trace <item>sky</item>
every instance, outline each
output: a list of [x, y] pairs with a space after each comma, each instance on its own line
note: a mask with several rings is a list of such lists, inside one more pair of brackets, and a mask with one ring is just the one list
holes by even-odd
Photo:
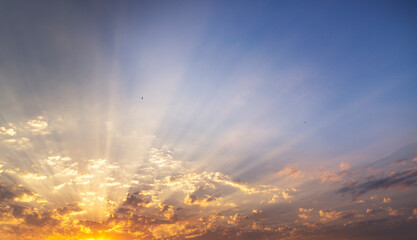
[[47, 240], [62, 239], [95, 240], [168, 239], [282, 239], [286, 240], [341, 239], [345, 240], [380, 239], [410, 239], [417, 234], [417, 17], [417, 4], [412, 1], [98, 1], [19, 1], [1, 0], [0, 5], [0, 239]]

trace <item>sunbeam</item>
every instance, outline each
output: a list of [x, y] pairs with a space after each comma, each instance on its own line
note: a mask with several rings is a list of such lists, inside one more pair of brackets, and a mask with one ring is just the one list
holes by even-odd
[[303, 1], [179, 1], [38, 1], [24, 2], [0, 1], [0, 239], [48, 240], [219, 239], [409, 239], [417, 234], [417, 124], [417, 89], [416, 4], [409, 1], [351, 2]]

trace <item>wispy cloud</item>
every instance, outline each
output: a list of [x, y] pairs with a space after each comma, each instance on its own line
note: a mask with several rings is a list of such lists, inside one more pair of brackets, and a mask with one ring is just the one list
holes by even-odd
[[387, 176], [382, 177], [373, 179], [368, 179], [361, 183], [353, 183], [339, 189], [338, 193], [348, 193], [356, 197], [362, 195], [371, 191], [380, 189], [401, 188], [413, 187], [417, 186], [417, 169], [409, 169], [404, 171], [392, 173]]

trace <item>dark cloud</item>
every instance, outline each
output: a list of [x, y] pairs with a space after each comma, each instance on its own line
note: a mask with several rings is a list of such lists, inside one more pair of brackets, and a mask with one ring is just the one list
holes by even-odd
[[188, 195], [187, 197], [187, 201], [185, 202], [192, 204], [197, 201], [197, 197], [193, 195]]
[[413, 187], [417, 186], [417, 169], [410, 169], [405, 171], [394, 173], [384, 177], [376, 179], [370, 179], [365, 182], [361, 183], [353, 183], [346, 186], [342, 188], [337, 192], [341, 193], [348, 193], [356, 197], [364, 194], [368, 192], [373, 190], [394, 188], [395, 187]]
[[59, 221], [51, 217], [51, 213], [47, 212], [43, 213], [35, 213], [37, 212], [26, 215], [25, 219], [25, 223], [29, 225], [33, 225], [39, 227], [43, 227], [47, 225], [52, 226], [58, 225]]
[[228, 228], [226, 229], [218, 229], [214, 231], [208, 231], [205, 233], [203, 235], [189, 238], [187, 239], [198, 240], [206, 240], [217, 239], [232, 240], [239, 239], [244, 240], [267, 239], [280, 239], [282, 236], [282, 234], [274, 232], [266, 231], [243, 231], [239, 229], [233, 228]]
[[106, 229], [106, 223], [102, 223], [94, 221], [88, 220], [82, 220], [81, 219], [80, 224], [89, 228], [93, 230], [97, 230]]
[[25, 211], [27, 208], [23, 206], [12, 205], [10, 206], [13, 210], [12, 213], [14, 217], [19, 218], [20, 218], [24, 217], [25, 213]]
[[133, 193], [129, 193], [123, 205], [129, 205], [134, 207], [141, 206], [145, 206], [153, 201], [150, 195], [144, 195], [139, 192], [135, 192]]
[[200, 240], [218, 239], [239, 240], [281, 239], [318, 240], [316, 239], [327, 240], [339, 239], [362, 240], [389, 240], [393, 239], [404, 240], [412, 239], [417, 233], [417, 228], [415, 228], [417, 221], [408, 221], [403, 219], [399, 220], [395, 220], [386, 218], [388, 219], [381, 219], [355, 222], [342, 225], [333, 225], [315, 224], [307, 226], [296, 226], [292, 227], [288, 226], [277, 229], [249, 230], [244, 230], [237, 228], [219, 228], [215, 230], [209, 230], [201, 235], [189, 238], [187, 239]]
[[25, 194], [29, 195], [33, 195], [33, 192], [20, 186], [16, 185], [4, 185], [0, 184], [0, 201], [5, 201], [12, 200], [17, 197], [19, 197]]
[[360, 221], [343, 225], [329, 226], [324, 226], [320, 228], [308, 230], [301, 230], [300, 233], [303, 237], [299, 239], [320, 239], [324, 240], [331, 239], [340, 239], [361, 240], [365, 239], [370, 240], [389, 240], [393, 239], [404, 240], [413, 239], [413, 236], [417, 236], [417, 229], [416, 227], [417, 221], [409, 221], [402, 219], [396, 220], [389, 218], [384, 219], [378, 219], [374, 220]]
[[83, 210], [81, 207], [79, 207], [77, 203], [73, 203], [69, 204], [65, 205], [67, 206], [59, 207], [56, 209], [59, 214], [63, 215], [73, 212], [79, 212]]

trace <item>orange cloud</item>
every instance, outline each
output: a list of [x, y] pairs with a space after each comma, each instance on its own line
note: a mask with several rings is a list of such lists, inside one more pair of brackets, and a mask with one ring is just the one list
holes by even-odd
[[321, 218], [320, 220], [322, 223], [331, 222], [329, 221], [334, 221], [342, 217], [346, 212], [344, 211], [326, 210], [321, 210], [320, 209], [319, 214]]
[[350, 164], [346, 162], [344, 162], [339, 165], [341, 170], [343, 171], [350, 170]]
[[321, 178], [321, 183], [330, 182], [340, 181], [341, 179], [339, 175], [335, 173], [331, 173], [327, 171], [325, 173], [324, 171], [324, 175]]
[[299, 178], [303, 176], [300, 170], [297, 169], [293, 167], [287, 167], [277, 172], [278, 175], [284, 175], [296, 178]]

